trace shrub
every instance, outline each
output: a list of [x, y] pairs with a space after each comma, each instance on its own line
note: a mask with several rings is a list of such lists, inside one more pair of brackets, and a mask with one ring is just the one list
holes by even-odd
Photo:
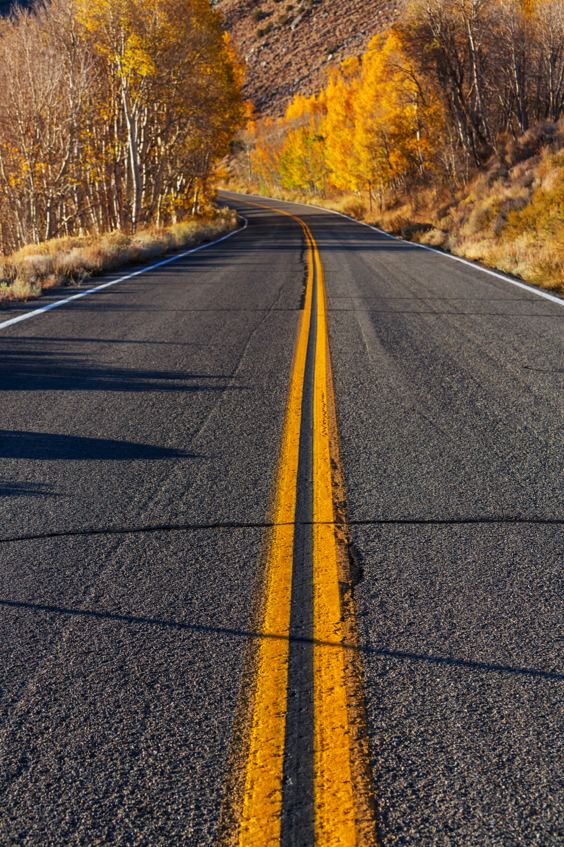
[[348, 199], [343, 203], [342, 208], [343, 213], [361, 221], [366, 216], [366, 206], [360, 199], [352, 198]]
[[504, 237], [514, 239], [524, 232], [533, 240], [547, 240], [552, 243], [555, 249], [561, 249], [564, 242], [564, 181], [559, 181], [548, 192], [540, 188], [536, 190], [530, 203], [519, 211], [510, 211], [507, 216], [507, 223], [504, 229]]
[[445, 244], [447, 236], [446, 232], [440, 229], [434, 229], [422, 234], [418, 240], [423, 244], [437, 248], [437, 247], [442, 248]]
[[135, 263], [151, 261], [171, 250], [187, 248], [216, 238], [236, 228], [238, 219], [234, 212], [222, 212], [221, 216], [212, 214], [211, 219], [192, 219], [165, 229], [152, 229], [138, 232], [134, 237], [117, 232], [98, 237], [70, 238], [53, 239], [38, 245], [29, 245], [10, 257], [0, 259], [0, 300], [26, 300], [40, 295], [42, 289], [69, 283], [82, 283], [86, 278]]
[[25, 301], [36, 298], [40, 295], [41, 291], [40, 287], [35, 282], [21, 279], [16, 279], [11, 287], [11, 294], [14, 299]]
[[251, 21], [255, 24], [259, 22], [265, 17], [265, 13], [260, 9], [255, 9], [251, 14]]

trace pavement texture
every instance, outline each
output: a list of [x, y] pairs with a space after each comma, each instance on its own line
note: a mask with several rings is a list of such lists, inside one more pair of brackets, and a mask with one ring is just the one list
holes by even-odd
[[[260, 523], [265, 517], [281, 428], [306, 265], [300, 224], [231, 196], [229, 202], [249, 218], [249, 228], [216, 246], [0, 332], [0, 515], [3, 539], [34, 538], [0, 543], [0, 781], [0, 843], [11, 845], [212, 845], [217, 828], [261, 541]], [[563, 576], [564, 524], [562, 495], [564, 307], [435, 254], [390, 239], [358, 224], [312, 208], [249, 198], [297, 214], [308, 223], [321, 251], [328, 297], [332, 358], [351, 531], [363, 573], [356, 596], [381, 845], [564, 845], [564, 605]], [[242, 525], [228, 529], [201, 529], [217, 522]], [[153, 531], [149, 527], [173, 525], [184, 529]]]
[[[260, 529], [72, 536], [0, 544], [1, 762], [0, 843], [20, 845], [211, 845], [219, 816], [262, 533]], [[282, 423], [304, 276], [301, 227], [279, 215], [269, 226], [257, 225], [195, 255], [2, 331], [0, 471], [2, 537], [161, 525], [264, 521]]]
[[[338, 218], [314, 232], [322, 252], [331, 307], [330, 326], [342, 449], [351, 521], [375, 523], [351, 528], [365, 576], [356, 591], [381, 840], [383, 845], [564, 845], [564, 568], [564, 526], [534, 523], [535, 519], [562, 520], [564, 308], [452, 260], [397, 242]], [[497, 518], [533, 523], [487, 522]], [[381, 521], [406, 521], [396, 526]], [[428, 519], [438, 525], [418, 525]]]

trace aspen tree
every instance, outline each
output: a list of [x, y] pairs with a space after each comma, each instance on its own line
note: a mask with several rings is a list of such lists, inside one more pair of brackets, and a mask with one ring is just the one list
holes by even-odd
[[245, 121], [240, 92], [242, 72], [228, 39], [222, 34], [219, 16], [206, 0], [50, 0], [31, 12], [18, 10], [0, 24], [0, 184], [3, 200], [0, 210], [0, 248], [7, 253], [26, 243], [65, 234], [83, 234], [121, 228], [135, 230], [139, 225], [178, 219], [205, 200], [216, 163], [227, 152], [235, 129]]
[[351, 58], [344, 61], [339, 71], [332, 74], [324, 94], [324, 101], [326, 105], [326, 113], [321, 124], [321, 129], [326, 139], [327, 162], [330, 183], [337, 188], [358, 192], [365, 182], [357, 159], [354, 145], [355, 129], [355, 100], [361, 69], [360, 60]]
[[288, 107], [285, 117], [285, 123], [290, 125], [285, 137], [284, 145], [280, 160], [279, 169], [282, 185], [291, 188], [302, 188], [313, 194], [324, 194], [326, 189], [328, 174], [326, 162], [326, 150], [325, 139], [321, 126], [324, 111], [323, 96], [319, 99], [314, 95], [310, 97], [297, 97]]
[[496, 150], [500, 139], [509, 132], [517, 139], [534, 123], [548, 119], [557, 122], [564, 114], [564, 0], [413, 0], [404, 20], [387, 33], [373, 39], [362, 59], [348, 59], [332, 73], [324, 91], [310, 98], [298, 95], [287, 109], [285, 119], [276, 126], [276, 152], [268, 152], [272, 136], [265, 131], [260, 143], [265, 181], [322, 191], [326, 183], [339, 190], [359, 193], [368, 187], [370, 199], [375, 188], [381, 199], [385, 190], [403, 188], [410, 182], [446, 179], [452, 191], [469, 177], [471, 167], [481, 167]]
[[537, 74], [544, 83], [544, 105], [542, 117], [556, 122], [564, 112], [564, 0], [538, 0], [534, 7], [537, 33], [537, 47], [539, 59]]

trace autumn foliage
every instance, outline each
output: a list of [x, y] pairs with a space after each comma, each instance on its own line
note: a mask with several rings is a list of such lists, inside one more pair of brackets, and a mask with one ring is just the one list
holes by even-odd
[[271, 191], [280, 188], [293, 189], [322, 197], [334, 191], [352, 192], [382, 206], [383, 199], [418, 185], [449, 186], [453, 194], [513, 137], [516, 141], [541, 121], [557, 122], [564, 112], [564, 0], [417, 0], [409, 5], [401, 24], [372, 40], [362, 59], [349, 59], [332, 72], [324, 91], [310, 97], [297, 96], [281, 121], [267, 121], [254, 127], [253, 149], [247, 153], [255, 180]]
[[24, 245], [56, 237], [115, 231], [134, 232], [141, 227], [175, 223], [196, 208], [205, 196], [218, 159], [226, 153], [234, 132], [245, 120], [240, 94], [241, 70], [221, 28], [219, 17], [207, 0], [50, 0], [31, 11], [18, 10], [0, 24], [0, 251], [7, 254]]

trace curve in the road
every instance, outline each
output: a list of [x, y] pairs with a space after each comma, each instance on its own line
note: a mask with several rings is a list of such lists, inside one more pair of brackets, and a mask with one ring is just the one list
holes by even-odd
[[375, 844], [376, 832], [363, 713], [363, 696], [350, 585], [349, 547], [339, 455], [327, 325], [327, 307], [322, 265], [317, 245], [306, 222], [290, 214], [302, 225], [308, 248], [308, 280], [298, 328], [274, 495], [273, 530], [266, 536], [267, 564], [263, 582], [262, 638], [253, 658], [254, 671], [248, 678], [253, 691], [243, 690], [241, 697], [250, 711], [247, 736], [234, 754], [245, 777], [231, 787], [225, 806], [223, 843], [245, 847], [268, 844], [296, 847], [315, 843], [319, 847], [338, 843], [346, 847]]

